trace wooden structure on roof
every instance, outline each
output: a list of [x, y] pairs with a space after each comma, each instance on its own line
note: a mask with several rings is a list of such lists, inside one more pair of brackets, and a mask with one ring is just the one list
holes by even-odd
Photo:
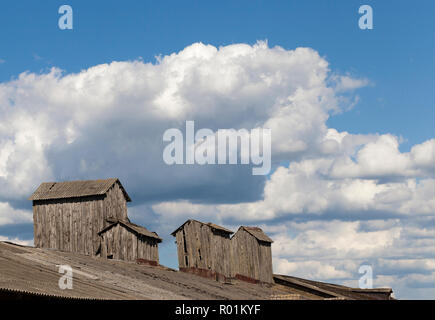
[[176, 239], [178, 253], [179, 269], [182, 271], [195, 273], [206, 276], [220, 278], [222, 275], [224, 279], [231, 276], [231, 244], [230, 235], [234, 232], [220, 226], [210, 223], [205, 223], [195, 220], [187, 220], [185, 223], [175, 230], [172, 234]]
[[232, 276], [246, 281], [257, 282], [273, 283], [272, 257], [271, 248], [272, 241], [259, 227], [251, 227], [241, 226], [231, 239], [231, 247], [232, 251], [231, 258], [232, 263], [231, 268]]
[[159, 265], [158, 244], [163, 240], [154, 232], [152, 232], [143, 227], [139, 226], [128, 221], [118, 220], [109, 220], [110, 224], [97, 234], [100, 236], [101, 250], [100, 256], [105, 258], [132, 261], [136, 261], [138, 260], [144, 263], [155, 265]]
[[131, 199], [117, 178], [102, 180], [59, 182], [42, 183], [29, 199], [33, 201], [34, 237], [34, 242], [36, 247], [53, 249], [80, 253], [88, 255], [98, 255], [100, 244], [98, 232], [109, 225], [108, 219], [128, 220], [127, 213], [127, 204]]

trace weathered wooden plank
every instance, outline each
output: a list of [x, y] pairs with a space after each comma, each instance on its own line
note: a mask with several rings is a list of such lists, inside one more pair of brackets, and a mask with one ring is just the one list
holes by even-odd
[[131, 243], [132, 241], [131, 248], [131, 260], [135, 261], [137, 258], [137, 247], [138, 241], [137, 236], [133, 233], [131, 233]]

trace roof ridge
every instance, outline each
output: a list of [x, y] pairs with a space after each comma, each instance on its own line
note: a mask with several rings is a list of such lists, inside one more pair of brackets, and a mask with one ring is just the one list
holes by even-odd
[[42, 182], [36, 190], [28, 199], [33, 201], [42, 200], [49, 200], [64, 199], [85, 197], [102, 195], [106, 194], [115, 183], [117, 182], [127, 202], [131, 202], [131, 199], [118, 178], [109, 178], [105, 179], [85, 180], [77, 180], [57, 182]]

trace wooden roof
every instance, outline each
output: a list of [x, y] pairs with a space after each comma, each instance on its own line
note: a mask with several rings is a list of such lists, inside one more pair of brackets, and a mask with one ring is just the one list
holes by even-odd
[[103, 195], [116, 183], [118, 183], [124, 195], [127, 202], [131, 202], [131, 200], [118, 178], [109, 178], [111, 179], [97, 180], [76, 181], [58, 182], [43, 182], [38, 188], [29, 198], [29, 200], [46, 200], [55, 199], [76, 198], [99, 195]]
[[98, 231], [98, 235], [100, 235], [105, 232], [107, 231], [116, 225], [119, 224], [123, 226], [131, 231], [135, 233], [146, 237], [155, 239], [159, 242], [162, 242], [162, 240], [158, 235], [157, 233], [149, 231], [149, 230], [144, 227], [135, 224], [127, 221], [121, 220], [107, 220], [112, 223], [106, 227], [99, 232]]
[[221, 226], [214, 224], [210, 222], [206, 223], [197, 220], [191, 219], [190, 219], [185, 222], [179, 227], [174, 231], [170, 234], [173, 236], [188, 223], [192, 222], [196, 222], [209, 227], [212, 229], [224, 232], [225, 233], [231, 234], [234, 233], [234, 232]]
[[[160, 266], [152, 266], [140, 265], [125, 261], [116, 261], [108, 259], [99, 259], [77, 253], [65, 252], [55, 250], [22, 246], [0, 241], [0, 295], [14, 293], [30, 296], [42, 295], [67, 299], [108, 299], [112, 300], [123, 299], [127, 300], [140, 299], [201, 299], [240, 300], [261, 299], [361, 299], [366, 300], [391, 299], [391, 289], [358, 289], [282, 275], [274, 275], [275, 283], [270, 286], [264, 286], [235, 280], [232, 285], [220, 283], [214, 280]], [[74, 290], [63, 290], [58, 287], [59, 273], [59, 265], [74, 265]]]
[[393, 290], [390, 288], [382, 288], [364, 289], [348, 287], [340, 285], [329, 283], [299, 278], [291, 276], [274, 274], [273, 277], [276, 284], [280, 284], [291, 288], [295, 290], [306, 292], [325, 299], [362, 300], [386, 300], [393, 299], [392, 296]]
[[239, 230], [243, 229], [253, 236], [258, 240], [264, 242], [273, 243], [273, 240], [266, 235], [261, 228], [257, 227], [240, 226]]

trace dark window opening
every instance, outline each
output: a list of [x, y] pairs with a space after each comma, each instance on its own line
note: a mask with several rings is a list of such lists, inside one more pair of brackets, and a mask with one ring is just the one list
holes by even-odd
[[189, 266], [187, 254], [185, 257], [185, 264], [187, 268]]
[[113, 254], [109, 254], [111, 255], [107, 255], [107, 259], [113, 259]]
[[200, 262], [202, 260], [201, 251], [199, 248], [198, 251]]

